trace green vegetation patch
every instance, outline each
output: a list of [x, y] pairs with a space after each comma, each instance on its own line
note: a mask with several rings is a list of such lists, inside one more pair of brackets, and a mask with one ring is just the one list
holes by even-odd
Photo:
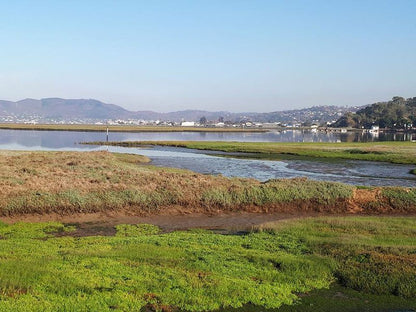
[[229, 188], [218, 188], [205, 191], [202, 195], [202, 200], [207, 206], [222, 207], [230, 207], [244, 205], [255, 205], [259, 206], [304, 201], [313, 202], [317, 205], [309, 209], [317, 210], [324, 209], [329, 205], [334, 205], [337, 201], [351, 197], [353, 192], [354, 187], [349, 185], [334, 182], [312, 181], [302, 178], [288, 180], [286, 179], [273, 179], [259, 185], [245, 185], [241, 187], [236, 186]]
[[403, 218], [397, 217], [393, 218], [385, 217], [341, 217], [326, 218], [312, 218], [299, 221], [291, 221], [266, 227], [267, 231], [273, 231], [280, 234], [286, 233], [303, 239], [312, 252], [335, 260], [338, 264], [334, 273], [340, 283], [346, 287], [375, 294], [392, 294], [407, 298], [416, 298], [416, 218], [412, 217]]
[[416, 270], [415, 266], [416, 234], [416, 218], [349, 217], [345, 218], [314, 218], [269, 224], [246, 235], [221, 235], [206, 231], [174, 232], [162, 235], [154, 225], [117, 225], [117, 235], [112, 237], [93, 236], [87, 237], [55, 237], [51, 234], [74, 228], [55, 223], [0, 225], [0, 311], [73, 311], [77, 310], [106, 311], [137, 311], [143, 308], [158, 311], [172, 309], [199, 311], [243, 307], [250, 304], [264, 308], [277, 308], [283, 305], [292, 305], [304, 300], [296, 294], [307, 293], [315, 289], [328, 288], [336, 279], [345, 286], [366, 292], [398, 298], [416, 298]]
[[192, 141], [127, 141], [122, 142], [86, 142], [83, 144], [104, 145], [111, 145], [128, 147], [147, 146], [152, 146], [156, 145], [181, 147], [194, 149], [218, 151], [234, 153], [256, 153], [262, 156], [262, 158], [275, 158], [279, 155], [293, 155], [297, 156], [336, 159], [345, 159], [375, 161], [387, 162], [405, 164], [416, 164], [416, 144], [409, 142], [380, 142], [336, 143], [324, 143], [264, 142], [238, 142]]
[[132, 237], [140, 235], [152, 235], [160, 233], [160, 231], [159, 227], [149, 224], [140, 224], [134, 225], [126, 224], [122, 224], [115, 227], [117, 231], [115, 236], [124, 237]]
[[388, 201], [389, 206], [396, 211], [415, 212], [416, 200], [416, 188], [405, 188], [393, 187], [389, 187], [382, 190], [382, 194]]

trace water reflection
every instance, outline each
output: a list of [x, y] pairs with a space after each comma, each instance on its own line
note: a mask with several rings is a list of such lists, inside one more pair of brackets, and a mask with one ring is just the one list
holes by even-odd
[[[109, 141], [134, 141], [138, 140], [153, 141], [166, 140], [187, 141], [191, 140], [196, 141], [229, 141], [252, 142], [357, 142], [380, 141], [403, 141], [416, 140], [416, 134], [406, 133], [379, 133], [377, 137], [373, 133], [359, 132], [342, 133], [324, 132], [317, 132], [294, 130], [276, 131], [262, 133], [253, 133], [241, 132], [237, 133], [191, 132], [162, 132], [156, 133], [148, 132], [134, 133], [110, 132], [109, 137]], [[80, 142], [89, 141], [106, 141], [106, 132], [50, 131], [31, 131], [9, 130], [0, 130], [0, 145], [4, 146], [15, 143], [25, 146], [39, 146], [49, 148], [58, 148], [72, 146]]]

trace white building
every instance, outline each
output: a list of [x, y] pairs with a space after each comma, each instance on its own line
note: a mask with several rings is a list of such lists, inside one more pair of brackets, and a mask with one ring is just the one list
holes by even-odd
[[375, 125], [372, 125], [372, 126], [369, 132], [372, 133], [380, 132], [379, 131], [379, 126]]
[[191, 127], [195, 126], [195, 122], [191, 121], [193, 122], [187, 121], [183, 121], [181, 124], [181, 126], [186, 127]]

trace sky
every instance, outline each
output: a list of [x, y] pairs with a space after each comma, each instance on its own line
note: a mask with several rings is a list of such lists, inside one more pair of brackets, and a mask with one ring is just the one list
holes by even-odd
[[301, 1], [234, 0], [98, 1], [18, 1], [0, 0], [0, 99], [16, 101], [26, 98], [91, 98], [122, 106], [130, 110], [150, 110], [163, 112], [190, 109], [264, 112], [324, 105], [362, 105], [387, 100], [395, 96], [416, 97], [416, 1], [395, 0]]

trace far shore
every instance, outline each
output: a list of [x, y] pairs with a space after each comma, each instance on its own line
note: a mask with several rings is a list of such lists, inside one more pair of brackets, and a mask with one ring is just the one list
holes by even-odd
[[95, 132], [106, 132], [107, 130], [111, 132], [230, 132], [228, 133], [237, 132], [267, 132], [271, 130], [267, 128], [251, 128], [243, 127], [239, 128], [235, 127], [198, 127], [176, 126], [147, 126], [125, 125], [108, 125], [82, 124], [28, 124], [4, 123], [0, 125], [0, 129], [11, 130], [26, 130], [49, 131], [72, 131]]
[[[267, 126], [251, 126], [253, 127], [243, 126], [238, 127], [229, 125], [224, 127], [206, 126], [176, 126], [154, 125], [117, 125], [95, 124], [37, 124], [15, 123], [0, 123], [0, 129], [9, 130], [26, 130], [49, 131], [72, 131], [95, 132], [106, 132], [107, 130], [111, 132], [219, 132], [238, 133], [236, 132], [261, 133], [272, 131], [299, 130], [300, 131], [314, 131], [334, 133], [349, 132], [354, 132], [361, 133], [369, 130], [368, 129], [348, 128], [341, 128], [321, 127], [315, 128], [306, 126], [296, 127], [275, 126], [271, 127]], [[394, 133], [415, 133], [415, 129], [408, 130], [398, 129], [380, 129], [379, 132]]]

